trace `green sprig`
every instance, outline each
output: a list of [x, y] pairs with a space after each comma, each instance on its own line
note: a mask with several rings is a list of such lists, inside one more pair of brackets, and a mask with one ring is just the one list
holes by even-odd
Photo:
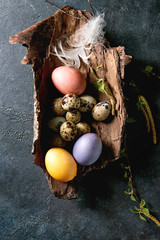
[[106, 88], [105, 83], [101, 82], [103, 81], [103, 79], [99, 79], [95, 81], [94, 84], [94, 85], [99, 92], [103, 92], [104, 94], [105, 90], [105, 86]]
[[[124, 170], [124, 177], [128, 179], [128, 185], [129, 187], [127, 191], [124, 191], [125, 194], [130, 196], [130, 199], [135, 202], [139, 204], [139, 209], [136, 205], [135, 208], [134, 206], [135, 210], [131, 209], [130, 210], [132, 213], [137, 214], [138, 214], [140, 219], [144, 221], [147, 221], [145, 217], [149, 218], [150, 219], [154, 222], [160, 227], [160, 223], [155, 217], [151, 215], [148, 208], [144, 206], [146, 205], [146, 203], [144, 199], [142, 199], [139, 201], [133, 187], [132, 176], [131, 168], [130, 165], [125, 166], [125, 164], [123, 163], [121, 163], [121, 166]], [[122, 151], [123, 154], [124, 152], [127, 158], [127, 155], [125, 149], [124, 149], [120, 151]], [[123, 155], [124, 157], [124, 154]]]
[[[94, 77], [95, 77], [96, 81], [94, 82], [94, 86], [96, 87], [98, 91], [106, 94], [110, 101], [112, 108], [112, 114], [114, 117], [115, 113], [115, 100], [113, 96], [112, 92], [109, 86], [104, 79], [98, 78], [93, 68], [91, 67], [90, 66], [90, 70]], [[102, 65], [98, 66], [99, 68], [103, 66], [100, 66]]]
[[153, 69], [153, 67], [148, 65], [148, 67], [147, 65], [145, 69], [144, 70], [145, 75], [146, 74], [149, 79]]
[[137, 121], [138, 120], [136, 120], [132, 117], [129, 118], [128, 116], [126, 119], [126, 123], [133, 123]]
[[96, 67], [96, 69], [100, 69], [103, 65], [100, 65]]
[[159, 77], [156, 73], [153, 72], [153, 67], [149, 65], [144, 68], [146, 69], [142, 69], [142, 72], [145, 73], [148, 78], [151, 78], [151, 76], [155, 77], [159, 79], [160, 79], [160, 75]]

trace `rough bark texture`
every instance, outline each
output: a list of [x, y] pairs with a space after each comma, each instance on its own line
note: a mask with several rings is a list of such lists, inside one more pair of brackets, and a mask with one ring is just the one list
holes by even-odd
[[[101, 46], [97, 46], [93, 49], [93, 53], [90, 59], [91, 65], [95, 68], [103, 63], [103, 67], [96, 71], [97, 77], [106, 79], [112, 91], [116, 101], [115, 108], [117, 114], [108, 121], [101, 122], [97, 122], [90, 118], [92, 129], [101, 137], [103, 144], [103, 151], [98, 161], [94, 164], [88, 167], [84, 167], [78, 166], [78, 175], [73, 181], [66, 183], [60, 182], [50, 177], [46, 170], [44, 162], [44, 158], [47, 150], [51, 147], [49, 141], [51, 134], [47, 127], [47, 122], [50, 116], [51, 108], [51, 104], [54, 98], [55, 98], [61, 95], [54, 87], [51, 81], [51, 72], [57, 67], [63, 64], [53, 55], [51, 53], [57, 40], [66, 38], [69, 36], [85, 23], [85, 21], [74, 18], [59, 11], [55, 15], [48, 18], [9, 38], [11, 44], [20, 43], [27, 47], [27, 53], [21, 62], [23, 64], [32, 64], [32, 68], [34, 73], [34, 129], [33, 152], [35, 155], [35, 163], [42, 168], [45, 173], [52, 191], [54, 195], [60, 198], [67, 198], [69, 199], [77, 197], [75, 186], [78, 180], [94, 169], [100, 169], [105, 167], [109, 163], [119, 158], [123, 137], [126, 117], [126, 113], [122, 88], [122, 80], [124, 77], [124, 69], [125, 63], [130, 59], [125, 56], [124, 47], [111, 48], [105, 49]], [[96, 90], [93, 86], [95, 80], [94, 76], [90, 73], [88, 66], [82, 62], [80, 70], [83, 73], [87, 80], [87, 88], [86, 93], [88, 93], [100, 100], [105, 100], [106, 96], [102, 93], [98, 94]], [[90, 18], [90, 14], [85, 11], [74, 10], [70, 6], [66, 6], [62, 9], [72, 15], [80, 17], [86, 20]], [[66, 149], [70, 151], [72, 147], [71, 143]]]

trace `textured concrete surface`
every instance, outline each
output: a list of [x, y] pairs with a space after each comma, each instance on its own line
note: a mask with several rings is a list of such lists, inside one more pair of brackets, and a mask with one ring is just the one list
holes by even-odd
[[[112, 164], [102, 171], [97, 173], [93, 173], [86, 177], [78, 186], [79, 199], [73, 200], [60, 200], [53, 197], [49, 189], [47, 181], [41, 169], [33, 164], [33, 158], [31, 152], [33, 133], [33, 78], [30, 66], [19, 65], [21, 60], [25, 54], [25, 48], [19, 45], [10, 45], [8, 41], [9, 37], [21, 31], [39, 21], [53, 14], [56, 10], [42, 0], [37, 1], [33, 0], [0, 0], [0, 64], [1, 68], [0, 79], [0, 132], [0, 165], [1, 169], [0, 180], [0, 240], [73, 240], [77, 239], [82, 240], [156, 240], [160, 239], [160, 230], [152, 221], [144, 222], [128, 210], [136, 205], [123, 193], [127, 188], [127, 183], [123, 177], [123, 173], [120, 167], [120, 161]], [[135, 63], [129, 67], [128, 74], [131, 78], [136, 76], [135, 69], [140, 64], [153, 66], [155, 71], [160, 74], [160, 65], [159, 61], [160, 51], [159, 45], [160, 41], [160, 0], [128, 0], [112, 0], [102, 1], [92, 1], [94, 10], [106, 13], [106, 35], [112, 46], [125, 45], [127, 54], [132, 55]], [[135, 149], [130, 156], [134, 172], [135, 185], [139, 195], [146, 200], [147, 205], [153, 215], [160, 219], [160, 145], [151, 146], [149, 136], [144, 142], [143, 129], [137, 124], [133, 124], [131, 135], [131, 144]], [[154, 111], [160, 115], [160, 80], [156, 79], [151, 83], [147, 83], [144, 88]], [[61, 7], [67, 4], [75, 8], [89, 10], [87, 1], [71, 0], [59, 1], [55, 0], [54, 3]], [[159, 143], [160, 138], [159, 127], [159, 119], [156, 120]], [[136, 140], [140, 136], [141, 144]]]

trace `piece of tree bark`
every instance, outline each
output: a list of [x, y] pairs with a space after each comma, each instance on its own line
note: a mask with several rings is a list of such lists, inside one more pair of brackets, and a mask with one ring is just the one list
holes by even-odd
[[[122, 145], [126, 118], [126, 112], [122, 87], [122, 80], [124, 77], [124, 69], [125, 63], [130, 61], [130, 57], [125, 55], [124, 47], [110, 48], [107, 49], [102, 46], [97, 46], [93, 49], [93, 54], [91, 55], [90, 62], [95, 70], [98, 77], [106, 80], [112, 90], [113, 95], [116, 101], [115, 107], [116, 113], [114, 117], [108, 122], [98, 122], [91, 120], [91, 125], [94, 131], [100, 136], [103, 143], [103, 151], [98, 161], [90, 166], [86, 167], [78, 166], [78, 173], [76, 178], [72, 181], [65, 183], [60, 182], [52, 178], [47, 172], [45, 166], [45, 155], [47, 151], [51, 146], [49, 141], [51, 133], [49, 131], [47, 127], [47, 122], [50, 116], [51, 108], [51, 104], [54, 98], [58, 97], [60, 93], [55, 89], [51, 81], [51, 72], [57, 67], [63, 65], [57, 57], [52, 54], [52, 52], [57, 40], [67, 38], [85, 23], [84, 21], [71, 17], [59, 11], [55, 15], [48, 18], [9, 38], [11, 44], [20, 43], [27, 47], [27, 53], [21, 62], [23, 64], [32, 64], [32, 68], [34, 73], [34, 128], [33, 151], [35, 158], [35, 164], [41, 167], [45, 173], [52, 191], [54, 195], [60, 198], [67, 198], [69, 199], [78, 197], [77, 196], [75, 185], [78, 180], [92, 170], [104, 168], [109, 163], [118, 159], [120, 155], [121, 145]], [[90, 72], [89, 67], [85, 63], [81, 62], [80, 70], [87, 80], [88, 87], [86, 92], [97, 97], [99, 101], [107, 99], [105, 94], [97, 92], [93, 85], [95, 78]], [[86, 11], [75, 10], [68, 6], [62, 7], [62, 9], [72, 15], [80, 17], [87, 20], [92, 16]], [[99, 69], [95, 68], [100, 65], [103, 66]], [[72, 144], [67, 148], [71, 149]]]

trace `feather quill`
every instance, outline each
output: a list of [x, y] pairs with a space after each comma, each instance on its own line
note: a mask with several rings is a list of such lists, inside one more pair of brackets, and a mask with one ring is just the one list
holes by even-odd
[[[54, 48], [54, 52], [53, 54], [57, 56], [65, 65], [72, 66], [72, 67], [79, 68], [81, 63], [80, 59], [81, 59], [87, 64], [89, 64], [89, 59], [92, 53], [92, 47], [93, 47], [99, 44], [104, 44], [104, 31], [103, 29], [105, 25], [104, 14], [102, 14], [95, 17], [92, 17], [84, 26], [79, 29], [72, 35], [68, 38], [66, 42], [68, 46], [68, 48], [64, 47], [61, 40], [60, 40]], [[91, 50], [91, 54], [87, 55], [85, 50]]]

